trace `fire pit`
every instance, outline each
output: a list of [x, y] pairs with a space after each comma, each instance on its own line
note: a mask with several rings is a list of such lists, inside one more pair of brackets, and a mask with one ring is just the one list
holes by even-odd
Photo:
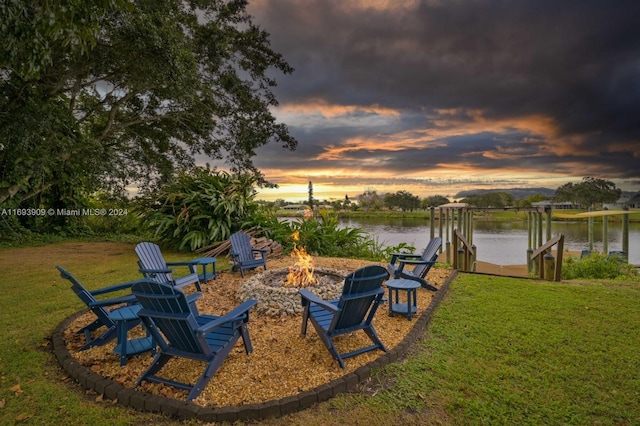
[[[321, 268], [314, 268], [313, 259], [303, 247], [299, 247], [295, 244], [291, 253], [294, 263], [292, 267], [266, 271], [252, 277], [240, 286], [237, 293], [238, 297], [243, 300], [254, 299], [259, 300], [256, 309], [258, 313], [272, 316], [285, 315], [293, 315], [301, 313], [303, 309], [298, 291], [301, 288], [305, 288], [314, 293], [325, 300], [337, 299], [342, 292], [345, 276], [350, 272]], [[297, 231], [292, 236], [295, 242], [299, 240]]]
[[[257, 313], [272, 316], [294, 315], [302, 312], [301, 298], [298, 294], [299, 287], [285, 286], [283, 282], [290, 271], [286, 268], [270, 270], [255, 275], [242, 284], [237, 291], [238, 297], [243, 300], [254, 299], [258, 300], [256, 307]], [[328, 300], [339, 298], [344, 284], [344, 278], [349, 272], [321, 268], [317, 268], [314, 272], [318, 283], [304, 287], [323, 299]]]

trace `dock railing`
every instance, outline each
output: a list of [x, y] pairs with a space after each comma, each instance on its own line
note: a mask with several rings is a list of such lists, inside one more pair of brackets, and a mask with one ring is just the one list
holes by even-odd
[[[562, 273], [562, 267], [564, 244], [564, 234], [558, 234], [547, 241], [547, 242], [531, 253], [530, 258], [527, 263], [530, 267], [529, 272], [538, 274], [539, 278], [548, 280], [561, 281]], [[557, 243], [556, 256], [554, 257], [550, 249]]]
[[472, 272], [476, 270], [476, 247], [470, 244], [463, 234], [458, 229], [454, 229], [454, 234], [452, 250], [453, 252], [453, 267], [459, 271]]

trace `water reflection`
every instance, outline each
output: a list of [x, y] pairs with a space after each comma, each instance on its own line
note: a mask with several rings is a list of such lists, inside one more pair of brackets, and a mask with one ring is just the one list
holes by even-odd
[[[478, 251], [478, 260], [503, 265], [525, 264], [528, 241], [528, 226], [526, 221], [489, 221], [475, 220], [473, 239]], [[424, 219], [390, 218], [366, 218], [362, 219], [341, 219], [341, 226], [362, 228], [384, 246], [395, 246], [404, 242], [420, 250], [426, 246], [431, 236], [429, 222]], [[588, 228], [586, 221], [552, 222], [552, 235], [560, 233], [565, 234], [565, 249], [578, 252], [589, 247]], [[640, 223], [631, 223], [629, 229], [629, 263], [640, 264]], [[622, 240], [622, 224], [613, 222], [608, 225], [608, 250], [621, 250]], [[596, 223], [594, 227], [594, 250], [602, 251], [603, 245], [602, 224]], [[435, 235], [440, 235], [436, 224]]]

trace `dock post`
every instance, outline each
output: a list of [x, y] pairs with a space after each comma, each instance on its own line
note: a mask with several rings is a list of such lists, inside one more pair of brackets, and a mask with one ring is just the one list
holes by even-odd
[[432, 241], [435, 236], [435, 209], [434, 207], [430, 207], [430, 238]]
[[623, 214], [622, 227], [622, 251], [627, 253], [627, 259], [629, 255], [629, 214], [628, 212], [630, 207], [626, 206], [622, 209], [628, 213]]
[[555, 258], [551, 252], [547, 252], [543, 258], [543, 272], [541, 272], [541, 278], [551, 281], [553, 281], [555, 276]]
[[608, 242], [608, 216], [603, 216], [602, 219], [602, 228], [603, 250], [603, 255], [607, 255], [609, 251]]

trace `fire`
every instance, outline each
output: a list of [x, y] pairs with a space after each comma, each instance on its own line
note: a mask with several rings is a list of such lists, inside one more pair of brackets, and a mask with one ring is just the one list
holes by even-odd
[[299, 232], [295, 231], [292, 235], [292, 239], [294, 240], [294, 246], [291, 253], [291, 256], [294, 260], [294, 265], [289, 268], [289, 272], [283, 285], [289, 287], [307, 287], [316, 284], [317, 280], [314, 274], [313, 258], [307, 253], [305, 247], [297, 247], [296, 241], [297, 243], [299, 240]]

